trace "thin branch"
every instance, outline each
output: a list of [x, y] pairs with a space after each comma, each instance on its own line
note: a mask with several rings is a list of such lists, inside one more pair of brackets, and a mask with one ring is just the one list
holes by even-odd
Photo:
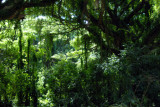
[[137, 4], [137, 6], [128, 16], [124, 18], [124, 21], [127, 23], [129, 23], [132, 17], [138, 13], [143, 7], [145, 3], [145, 0], [142, 0], [141, 4], [140, 2], [138, 6]]
[[69, 31], [56, 33], [50, 33], [50, 35], [57, 35], [61, 34], [61, 35], [70, 33], [81, 28], [82, 27], [76, 27], [78, 28], [74, 28]]
[[122, 11], [120, 12], [120, 16], [127, 10], [129, 9], [127, 8], [131, 7], [129, 6], [135, 2], [135, 0], [132, 0], [128, 5], [124, 7]]

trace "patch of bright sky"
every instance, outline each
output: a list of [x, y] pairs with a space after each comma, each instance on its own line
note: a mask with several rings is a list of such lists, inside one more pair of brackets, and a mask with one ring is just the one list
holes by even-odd
[[2, 3], [5, 3], [6, 1], [7, 0], [2, 0]]
[[71, 15], [72, 18], [74, 18], [74, 15]]
[[36, 20], [39, 19], [47, 19], [47, 17], [45, 16], [39, 16], [35, 18]]
[[86, 20], [83, 21], [85, 22], [83, 23], [88, 24], [88, 21]]
[[63, 16], [60, 17], [63, 19], [65, 19], [65, 17]]

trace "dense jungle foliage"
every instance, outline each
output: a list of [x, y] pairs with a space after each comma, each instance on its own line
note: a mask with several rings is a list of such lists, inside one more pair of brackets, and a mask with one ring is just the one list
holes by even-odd
[[160, 0], [0, 0], [0, 106], [3, 107], [160, 107]]

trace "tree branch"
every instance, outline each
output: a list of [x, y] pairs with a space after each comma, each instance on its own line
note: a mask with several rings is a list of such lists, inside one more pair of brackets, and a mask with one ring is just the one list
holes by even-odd
[[124, 21], [127, 23], [129, 23], [132, 17], [140, 11], [143, 7], [145, 3], [145, 0], [142, 0], [141, 4], [140, 2], [138, 6], [137, 4], [137, 7], [126, 17], [125, 17]]
[[42, 1], [35, 3], [31, 2], [27, 3], [24, 3], [23, 8], [37, 7], [43, 7], [47, 6], [52, 5], [57, 1], [59, 0], [42, 0]]
[[57, 35], [61, 34], [61, 35], [70, 33], [81, 28], [82, 27], [78, 27], [76, 28], [72, 28], [71, 30], [64, 32], [54, 33], [50, 33], [50, 35]]
[[16, 2], [18, 3], [13, 3], [7, 4], [2, 8], [0, 8], [0, 20], [9, 20], [15, 18], [22, 10], [23, 12], [25, 8], [38, 7], [43, 7], [51, 5], [52, 5], [58, 0], [43, 0], [41, 1], [36, 3], [32, 2], [27, 2], [23, 3], [22, 1]]

